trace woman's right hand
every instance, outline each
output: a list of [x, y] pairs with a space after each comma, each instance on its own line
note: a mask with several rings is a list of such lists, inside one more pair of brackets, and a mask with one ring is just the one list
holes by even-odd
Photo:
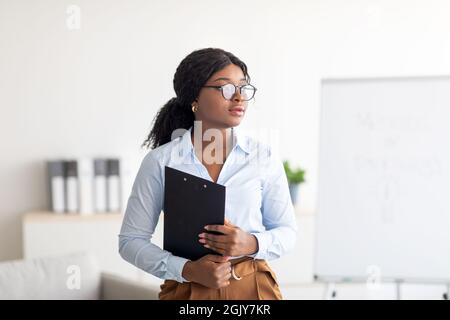
[[228, 261], [230, 257], [211, 254], [209, 254], [195, 261], [188, 261], [184, 266], [182, 273], [183, 278], [189, 281], [195, 282], [212, 289], [217, 289], [230, 285], [229, 279], [231, 278], [231, 263]]

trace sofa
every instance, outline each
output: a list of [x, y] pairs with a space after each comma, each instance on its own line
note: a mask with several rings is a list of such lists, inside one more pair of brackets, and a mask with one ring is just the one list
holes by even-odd
[[0, 262], [0, 299], [5, 300], [17, 299], [32, 300], [63, 300], [67, 299], [74, 300], [121, 300], [125, 299], [142, 300], [158, 300], [159, 286], [143, 284], [137, 281], [124, 278], [120, 276], [102, 272], [99, 268], [96, 259], [92, 254], [81, 252], [58, 256], [54, 256], [23, 260]]

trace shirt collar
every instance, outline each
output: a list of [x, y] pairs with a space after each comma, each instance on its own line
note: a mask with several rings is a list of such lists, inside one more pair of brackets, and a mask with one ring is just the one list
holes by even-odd
[[[248, 154], [250, 153], [249, 142], [246, 136], [241, 132], [239, 128], [235, 127], [232, 127], [232, 133], [234, 140], [234, 145], [236, 145], [242, 150], [246, 153]], [[182, 153], [186, 155], [193, 151], [194, 147], [192, 143], [191, 137], [192, 129], [193, 131], [193, 126], [191, 126], [181, 137], [181, 145]]]

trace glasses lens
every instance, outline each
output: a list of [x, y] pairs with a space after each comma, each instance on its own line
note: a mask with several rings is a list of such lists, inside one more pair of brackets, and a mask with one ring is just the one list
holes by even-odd
[[241, 94], [244, 100], [248, 101], [248, 100], [252, 99], [255, 93], [255, 88], [253, 86], [249, 85], [246, 85], [241, 88]]
[[233, 84], [227, 84], [222, 87], [222, 92], [225, 99], [230, 100], [233, 96], [235, 92], [235, 88]]

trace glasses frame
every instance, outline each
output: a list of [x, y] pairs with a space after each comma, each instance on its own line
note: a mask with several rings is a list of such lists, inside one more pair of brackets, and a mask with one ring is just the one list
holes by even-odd
[[[202, 87], [206, 88], [211, 88], [220, 89], [221, 92], [224, 99], [230, 101], [232, 98], [236, 93], [238, 88], [239, 88], [239, 93], [242, 97], [242, 87], [249, 86], [253, 88], [254, 89], [253, 96], [249, 99], [247, 100], [243, 99], [243, 101], [249, 101], [254, 98], [255, 94], [256, 94], [257, 88], [254, 86], [250, 84], [248, 84], [237, 86], [232, 83], [228, 83], [221, 86], [211, 86], [213, 85], [205, 86]], [[235, 89], [234, 93], [230, 99], [225, 98], [223, 91], [223, 87], [228, 85], [232, 85], [236, 88]]]

